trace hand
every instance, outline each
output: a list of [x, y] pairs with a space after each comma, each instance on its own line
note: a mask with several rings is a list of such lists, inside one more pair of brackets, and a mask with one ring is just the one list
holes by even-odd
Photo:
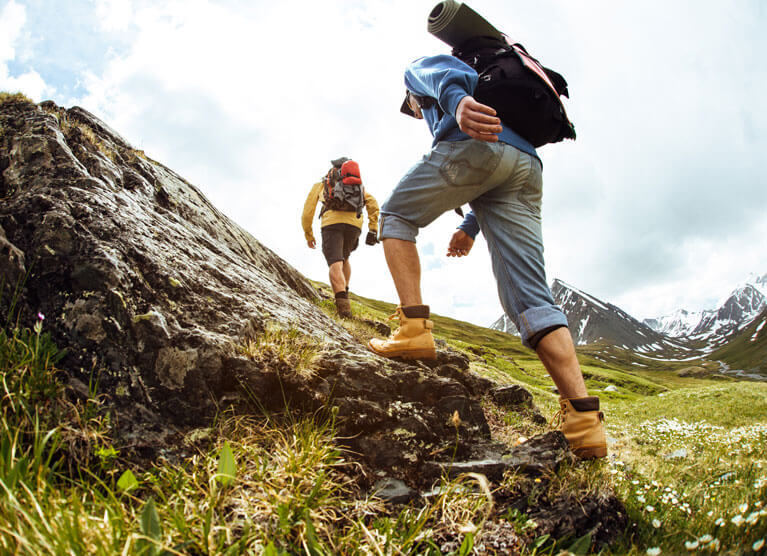
[[465, 96], [458, 104], [455, 117], [460, 129], [469, 136], [476, 139], [489, 142], [498, 142], [498, 135], [502, 130], [501, 121], [496, 115], [496, 111], [491, 107], [482, 104], [478, 102], [471, 96]]
[[307, 239], [307, 244], [309, 248], [314, 249], [316, 246], [316, 242], [314, 238], [310, 239]]
[[450, 241], [447, 252], [447, 257], [459, 257], [468, 255], [474, 243], [474, 239], [463, 231], [458, 229], [453, 235]]
[[365, 243], [368, 245], [373, 246], [377, 244], [378, 243], [377, 234], [377, 233], [373, 231], [369, 231], [366, 237]]

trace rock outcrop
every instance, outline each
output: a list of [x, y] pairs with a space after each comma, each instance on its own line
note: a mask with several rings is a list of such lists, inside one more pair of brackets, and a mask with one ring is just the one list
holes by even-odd
[[[210, 204], [198, 189], [161, 164], [147, 158], [96, 117], [81, 108], [63, 109], [52, 103], [5, 102], [0, 110], [0, 246], [0, 268], [7, 284], [24, 282], [21, 299], [29, 316], [44, 313], [46, 328], [68, 353], [61, 363], [73, 384], [98, 376], [100, 390], [116, 409], [122, 438], [149, 455], [176, 443], [175, 432], [207, 425], [216, 412], [233, 404], [255, 410], [281, 410], [288, 406], [309, 411], [336, 406], [341, 430], [363, 457], [378, 467], [397, 469], [412, 465], [456, 438], [449, 419], [459, 412], [461, 441], [470, 446], [490, 437], [473, 380], [456, 381], [466, 370], [443, 371], [388, 362], [369, 353], [343, 328], [319, 309], [317, 292], [302, 275]], [[247, 355], [245, 347], [270, 327], [290, 331], [316, 348], [315, 362], [308, 373], [297, 372], [286, 358]]]

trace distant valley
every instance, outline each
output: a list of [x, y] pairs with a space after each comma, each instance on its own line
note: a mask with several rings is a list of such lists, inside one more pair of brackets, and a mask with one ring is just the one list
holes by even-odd
[[[662, 362], [675, 367], [683, 364], [682, 371], [705, 373], [716, 372], [767, 381], [767, 274], [750, 279], [735, 287], [716, 309], [694, 312], [680, 309], [669, 315], [639, 321], [615, 305], [603, 301], [558, 279], [554, 280], [551, 287], [556, 303], [561, 306], [567, 317], [575, 344], [600, 359], [636, 357], [647, 363], [637, 362], [643, 366], [656, 366]], [[503, 315], [490, 326], [494, 329], [518, 336], [516, 328], [507, 316]]]

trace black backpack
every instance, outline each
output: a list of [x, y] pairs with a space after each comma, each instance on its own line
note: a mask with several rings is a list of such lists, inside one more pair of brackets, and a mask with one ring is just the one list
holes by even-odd
[[355, 212], [358, 218], [362, 215], [362, 211], [365, 204], [364, 188], [360, 177], [359, 166], [355, 161], [343, 158], [332, 161], [333, 165], [323, 179], [323, 206], [320, 212], [320, 217], [328, 210]]
[[521, 44], [512, 44], [493, 37], [476, 37], [453, 49], [452, 54], [475, 69], [479, 75], [479, 81], [473, 97], [479, 102], [493, 107], [502, 121], [536, 147], [576, 137], [574, 126], [569, 120], [560, 96], [569, 97], [566, 80], [559, 73], [543, 66], [525, 50]]

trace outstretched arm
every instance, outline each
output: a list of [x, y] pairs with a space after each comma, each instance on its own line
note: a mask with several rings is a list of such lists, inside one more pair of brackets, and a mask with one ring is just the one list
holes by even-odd
[[459, 257], [468, 255], [474, 243], [474, 239], [463, 231], [459, 229], [453, 235], [450, 241], [447, 252], [447, 257]]
[[319, 194], [323, 183], [318, 183], [313, 186], [308, 195], [302, 212], [302, 226], [308, 246], [313, 249], [316, 247], [316, 242], [313, 235], [312, 222], [319, 198]]
[[471, 210], [466, 215], [458, 230], [453, 235], [448, 246], [447, 256], [452, 257], [459, 257], [468, 255], [474, 243], [474, 239], [480, 230], [476, 217]]

